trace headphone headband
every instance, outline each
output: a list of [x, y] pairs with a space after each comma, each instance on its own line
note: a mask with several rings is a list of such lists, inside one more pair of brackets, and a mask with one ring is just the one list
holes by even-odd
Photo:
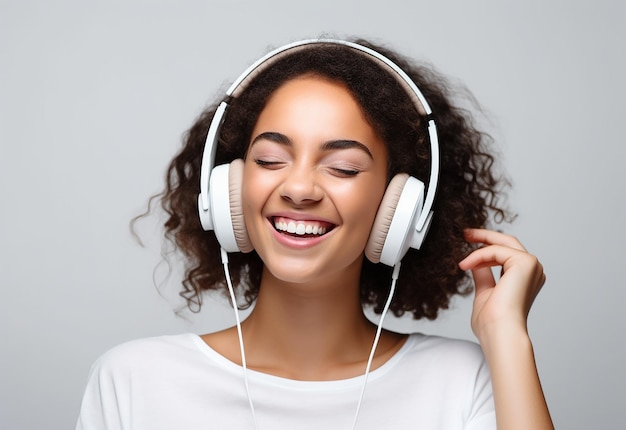
[[392, 75], [405, 90], [414, 103], [419, 113], [426, 116], [431, 115], [432, 113], [430, 106], [421, 92], [412, 80], [402, 69], [389, 59], [381, 54], [365, 46], [352, 42], [334, 39], [307, 39], [287, 44], [273, 50], [262, 57], [250, 66], [234, 81], [226, 92], [227, 97], [238, 97], [247, 87], [250, 82], [260, 73], [270, 67], [279, 60], [292, 53], [302, 51], [314, 45], [324, 45], [322, 44], [345, 46], [370, 56]]

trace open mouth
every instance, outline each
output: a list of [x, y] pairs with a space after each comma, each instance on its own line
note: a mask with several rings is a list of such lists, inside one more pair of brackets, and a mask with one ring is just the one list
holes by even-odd
[[290, 235], [290, 236], [303, 238], [312, 237], [319, 237], [331, 231], [336, 226], [333, 224], [321, 221], [299, 220], [294, 220], [289, 218], [279, 217], [272, 217], [272, 223], [275, 229], [282, 234]]

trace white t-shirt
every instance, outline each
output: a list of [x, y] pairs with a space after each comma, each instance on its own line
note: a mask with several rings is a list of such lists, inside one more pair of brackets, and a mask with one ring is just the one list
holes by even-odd
[[[97, 360], [91, 371], [76, 430], [187, 430], [228, 429], [255, 430], [242, 376], [242, 368], [219, 354], [194, 333], [132, 341], [113, 348]], [[471, 342], [413, 334], [389, 361], [370, 373], [357, 425], [358, 430], [402, 429], [451, 430], [462, 429], [487, 430], [496, 428], [491, 385], [488, 370], [479, 346]], [[351, 430], [364, 376], [336, 381], [296, 381], [248, 370], [249, 387], [257, 418], [258, 430]]]

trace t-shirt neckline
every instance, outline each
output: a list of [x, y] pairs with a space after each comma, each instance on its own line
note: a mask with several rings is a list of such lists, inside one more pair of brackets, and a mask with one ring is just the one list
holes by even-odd
[[[349, 389], [362, 386], [364, 375], [339, 380], [317, 381], [311, 381], [295, 380], [248, 369], [247, 374], [248, 380], [257, 383], [283, 387], [291, 389], [314, 390], [336, 390]], [[190, 334], [194, 343], [198, 350], [208, 358], [211, 362], [227, 371], [241, 375], [243, 371], [242, 366], [229, 360], [211, 347], [198, 335], [194, 334]], [[382, 365], [369, 373], [368, 377], [368, 381], [372, 382], [386, 374], [397, 365], [406, 354], [417, 343], [420, 336], [417, 334], [410, 334], [396, 353]]]

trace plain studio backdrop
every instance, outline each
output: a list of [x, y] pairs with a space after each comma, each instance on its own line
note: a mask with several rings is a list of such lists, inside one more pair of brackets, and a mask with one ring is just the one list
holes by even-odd
[[[516, 235], [544, 262], [548, 280], [531, 313], [529, 324], [545, 392], [557, 429], [623, 429], [625, 376], [623, 251], [626, 238], [623, 164], [626, 157], [624, 134], [626, 3], [618, 1], [337, 1], [296, 2], [292, 1], [22, 1], [1, 0], [0, 7], [0, 424], [1, 430], [66, 429], [73, 428], [90, 365], [102, 352], [121, 342], [141, 337], [190, 331], [202, 333], [233, 324], [233, 315], [220, 298], [207, 298], [202, 313], [176, 315], [181, 266], [160, 264], [161, 241], [157, 215], [138, 224], [146, 248], [141, 248], [129, 233], [128, 221], [143, 210], [148, 197], [162, 188], [165, 167], [180, 145], [181, 136], [204, 107], [222, 93], [235, 77], [269, 48], [306, 37], [359, 35], [382, 42], [412, 57], [430, 62], [457, 81], [467, 84], [485, 110], [480, 120], [496, 139], [503, 165], [514, 182], [509, 204], [520, 214], [514, 224], [502, 228]], [[388, 321], [390, 327], [474, 339], [469, 326], [471, 297], [459, 300], [435, 322]]]

